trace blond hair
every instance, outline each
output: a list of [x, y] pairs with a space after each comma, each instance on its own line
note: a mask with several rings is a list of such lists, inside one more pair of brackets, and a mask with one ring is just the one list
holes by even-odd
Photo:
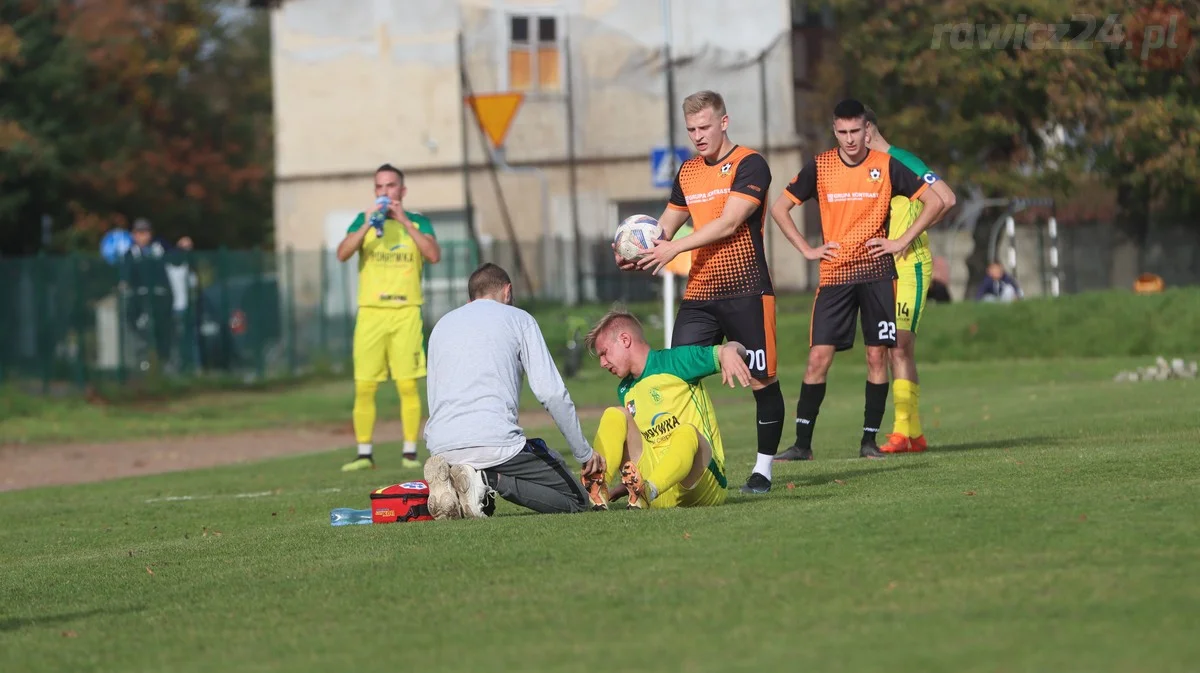
[[633, 314], [623, 309], [614, 307], [603, 316], [585, 337], [585, 345], [591, 354], [596, 355], [596, 345], [600, 338], [612, 329], [624, 329], [644, 340], [644, 335], [641, 323]]
[[692, 94], [686, 97], [683, 102], [682, 107], [685, 116], [695, 115], [707, 108], [711, 108], [715, 116], [719, 118], [726, 115], [726, 109], [724, 99], [720, 94], [710, 90], [704, 90]]

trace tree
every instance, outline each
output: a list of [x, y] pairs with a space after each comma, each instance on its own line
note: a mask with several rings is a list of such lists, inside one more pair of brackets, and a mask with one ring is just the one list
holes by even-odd
[[80, 0], [46, 3], [23, 0], [0, 0], [13, 28], [11, 37], [0, 36], [0, 146], [4, 193], [12, 197], [0, 203], [0, 224], [8, 235], [0, 238], [2, 249], [29, 252], [38, 247], [28, 225], [46, 212], [65, 225], [58, 233], [58, 247], [85, 247], [91, 250], [106, 229], [145, 215], [166, 238], [190, 234], [199, 245], [239, 247], [264, 244], [270, 240], [272, 144], [267, 16], [256, 12], [243, 21], [228, 22], [218, 0]]
[[[910, 0], [833, 0], [840, 53], [831, 58], [821, 78], [828, 103], [818, 126], [828, 128], [827, 110], [836, 98], [851, 94], [865, 99], [878, 111], [887, 138], [916, 152], [964, 192], [978, 196], [1070, 196], [1073, 186], [1097, 174], [1114, 187], [1127, 212], [1123, 223], [1133, 223], [1128, 212], [1139, 211], [1147, 222], [1150, 200], [1196, 184], [1196, 57], [1179, 48], [1146, 47], [1156, 42], [1153, 26], [1165, 24], [1164, 16], [1185, 13], [1194, 23], [1175, 21], [1196, 33], [1197, 0], [1188, 0], [1184, 10], [1144, 1], [1130, 11], [1128, 3], [1096, 0], [1083, 6], [1040, 0], [946, 0], [937, 4]], [[968, 263], [973, 283], [985, 267], [987, 231], [977, 229], [976, 249]], [[1177, 42], [1185, 41], [1184, 31], [1176, 29]], [[1145, 231], [1144, 223], [1129, 225], [1135, 231]]]
[[1117, 196], [1116, 243], [1109, 277], [1116, 286], [1130, 287], [1138, 273], [1155, 206], [1164, 203], [1177, 215], [1200, 216], [1196, 185], [1200, 183], [1200, 65], [1191, 38], [1200, 32], [1200, 0], [1181, 2], [1143, 2], [1131, 7], [1112, 8], [1113, 3], [1093, 3], [1092, 10], [1112, 10], [1111, 19], [1097, 30], [1096, 38], [1105, 42], [1107, 48], [1073, 54], [1076, 71], [1090, 75], [1089, 96], [1063, 86], [1052, 89], [1052, 105], [1080, 127], [1078, 148]]

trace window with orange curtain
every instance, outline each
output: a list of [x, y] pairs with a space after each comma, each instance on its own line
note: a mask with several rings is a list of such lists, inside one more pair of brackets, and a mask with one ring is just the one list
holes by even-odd
[[540, 45], [538, 49], [538, 86], [539, 90], [554, 91], [560, 90], [560, 53], [557, 46]]
[[527, 48], [512, 47], [509, 51], [508, 63], [509, 79], [509, 90], [526, 91], [532, 88], [532, 64], [531, 51]]
[[509, 21], [508, 78], [510, 90], [523, 91], [560, 91], [562, 87], [561, 74], [561, 53], [559, 41], [558, 21], [556, 17], [511, 15]]

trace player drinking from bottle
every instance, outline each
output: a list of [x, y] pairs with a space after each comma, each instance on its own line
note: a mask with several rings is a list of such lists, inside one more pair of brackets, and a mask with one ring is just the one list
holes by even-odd
[[438, 263], [441, 252], [429, 219], [418, 213], [405, 210], [402, 203], [406, 193], [403, 172], [387, 163], [377, 169], [374, 180], [376, 201], [355, 219], [337, 250], [337, 258], [344, 263], [358, 252], [358, 306], [353, 345], [355, 396], [352, 417], [358, 447], [357, 458], [343, 466], [343, 472], [373, 468], [372, 440], [376, 416], [376, 393], [379, 383], [386, 381], [390, 373], [399, 391], [404, 438], [402, 466], [412, 468], [421, 466], [416, 456], [422, 408], [416, 380], [426, 375], [422, 313], [422, 270], [425, 262]]

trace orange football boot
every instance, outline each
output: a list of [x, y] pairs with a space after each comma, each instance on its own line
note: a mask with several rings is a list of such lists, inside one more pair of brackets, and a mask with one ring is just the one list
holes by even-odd
[[910, 445], [908, 451], [916, 453], [927, 451], [927, 442], [923, 435], [909, 440]]
[[899, 433], [889, 433], [887, 443], [880, 448], [880, 452], [892, 454], [908, 452], [912, 450], [909, 438]]
[[591, 509], [594, 511], [602, 511], [608, 509], [609, 492], [602, 473], [597, 474], [587, 475], [581, 475], [581, 481], [587, 493], [591, 503]]
[[642, 478], [636, 464], [631, 461], [626, 461], [622, 466], [620, 471], [622, 482], [628, 492], [627, 509], [643, 509], [649, 507], [649, 501], [646, 491], [646, 483]]

